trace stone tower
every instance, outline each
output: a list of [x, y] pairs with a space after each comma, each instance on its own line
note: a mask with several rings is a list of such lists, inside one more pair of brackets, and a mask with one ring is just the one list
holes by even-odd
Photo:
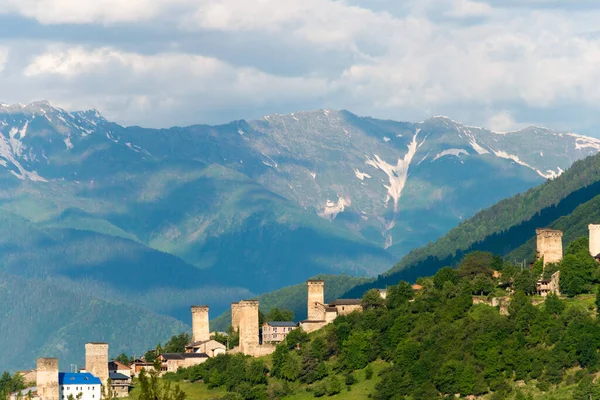
[[537, 241], [537, 258], [544, 257], [544, 266], [549, 263], [561, 262], [563, 256], [562, 241], [563, 232], [562, 231], [547, 229], [536, 229]]
[[210, 340], [209, 321], [209, 306], [191, 306], [192, 320], [192, 341], [197, 342]]
[[59, 387], [58, 383], [59, 373], [59, 360], [56, 358], [38, 358], [37, 361], [36, 373], [37, 389], [40, 400], [59, 400]]
[[86, 343], [85, 348], [86, 366], [86, 371], [99, 378], [105, 388], [109, 377], [108, 364], [108, 353], [109, 345], [106, 343], [91, 342], [93, 343]]
[[243, 354], [250, 355], [254, 354], [259, 344], [259, 301], [254, 300], [239, 301], [239, 312], [240, 316], [239, 321], [239, 346], [240, 350]]
[[238, 331], [240, 327], [240, 319], [241, 317], [240, 306], [239, 302], [234, 302], [236, 303], [231, 303], [231, 309], [232, 327], [234, 331]]
[[324, 280], [307, 280], [308, 292], [308, 304], [307, 302], [308, 310], [308, 320], [313, 321], [325, 321], [324, 296]]
[[591, 224], [588, 226], [589, 232], [589, 249], [591, 256], [596, 257], [600, 252], [600, 225]]

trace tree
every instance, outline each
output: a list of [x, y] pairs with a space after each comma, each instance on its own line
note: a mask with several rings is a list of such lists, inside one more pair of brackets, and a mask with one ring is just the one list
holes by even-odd
[[372, 289], [367, 291], [363, 297], [361, 301], [361, 305], [364, 310], [369, 310], [381, 308], [385, 306], [385, 300], [381, 296], [380, 292], [376, 289]]
[[590, 291], [593, 283], [597, 280], [597, 263], [588, 253], [584, 254], [579, 253], [578, 255], [570, 254], [566, 255], [561, 262], [560, 287], [561, 292], [569, 296], [573, 296]]
[[521, 291], [526, 294], [531, 294], [536, 292], [536, 279], [533, 275], [531, 271], [527, 269], [517, 272], [514, 278], [513, 287], [515, 291]]
[[328, 396], [332, 396], [341, 392], [342, 388], [342, 385], [339, 379], [335, 376], [331, 376], [326, 384], [326, 388], [327, 394]]
[[397, 285], [392, 286], [387, 289], [387, 295], [386, 297], [387, 307], [391, 309], [395, 309], [407, 304], [409, 300], [414, 297], [414, 291], [409, 283], [404, 281], [400, 281]]
[[171, 381], [167, 380], [160, 380], [159, 375], [161, 368], [160, 361], [156, 360], [154, 363], [154, 368], [149, 371], [142, 369], [138, 378], [140, 389], [138, 400], [185, 400], [186, 396], [184, 392], [180, 389], [179, 385], [171, 386]]
[[156, 351], [157, 350], [149, 350], [144, 354], [144, 358], [146, 362], [153, 363], [156, 359], [158, 355]]
[[191, 342], [191, 337], [189, 333], [181, 333], [172, 337], [171, 337], [164, 347], [164, 353], [185, 353], [185, 346]]
[[471, 279], [480, 274], [490, 277], [493, 275], [490, 267], [494, 260], [492, 253], [479, 251], [473, 251], [465, 256], [461, 261], [457, 271], [460, 277]]
[[600, 388], [593, 382], [593, 378], [590, 376], [586, 376], [588, 377], [584, 377], [578, 385], [573, 395], [573, 400], [581, 400], [600, 399]]
[[565, 305], [562, 300], [560, 300], [556, 294], [552, 293], [547, 295], [544, 303], [545, 305], [545, 311], [550, 314], [552, 314], [556, 319], [564, 311]]
[[446, 282], [450, 282], [455, 285], [457, 284], [459, 278], [458, 274], [456, 270], [448, 266], [442, 268], [438, 271], [434, 277], [434, 285], [436, 289], [441, 290]]
[[128, 364], [134, 360], [128, 356], [124, 353], [122, 353], [116, 357], [115, 360], [116, 361], [120, 363], [126, 365], [130, 365]]
[[599, 285], [596, 289], [596, 297], [595, 302], [597, 314], [600, 314], [600, 287]]
[[112, 400], [118, 398], [116, 391], [114, 391], [112, 387], [112, 383], [111, 379], [108, 379], [107, 382], [106, 386], [102, 386], [101, 390], [102, 394], [102, 399], [105, 400]]
[[284, 309], [286, 308], [280, 309], [276, 307], [269, 311], [269, 312], [265, 317], [265, 322], [282, 321], [294, 321], [294, 312], [290, 310]]
[[373, 333], [372, 331], [354, 331], [343, 344], [342, 349], [342, 356], [343, 362], [347, 369], [352, 370], [360, 369], [364, 368], [367, 364], [375, 359], [374, 346], [372, 345]]
[[490, 277], [483, 275], [477, 275], [473, 280], [471, 285], [473, 294], [486, 295], [490, 293], [494, 290], [495, 286], [494, 281]]

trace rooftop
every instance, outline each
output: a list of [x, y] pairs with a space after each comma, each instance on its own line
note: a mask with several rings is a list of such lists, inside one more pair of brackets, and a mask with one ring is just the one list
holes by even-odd
[[70, 373], [60, 372], [58, 380], [60, 385], [70, 385], [74, 384], [81, 385], [100, 385], [101, 383], [100, 379], [91, 374], [87, 372], [83, 373]]
[[109, 379], [113, 380], [128, 380], [131, 378], [121, 373], [115, 373], [111, 372], [110, 374], [109, 372]]
[[342, 305], [360, 305], [361, 303], [361, 299], [338, 299], [328, 305], [335, 305], [333, 306]]
[[130, 369], [129, 366], [127, 366], [119, 362], [119, 361], [114, 360], [109, 362], [109, 369], [115, 369], [126, 370]]
[[272, 322], [268, 322], [264, 323], [266, 324], [273, 327], [293, 327], [297, 326], [297, 323], [288, 321], [270, 321]]
[[166, 353], [161, 355], [165, 360], [182, 360], [188, 358], [208, 358], [208, 355], [204, 353]]

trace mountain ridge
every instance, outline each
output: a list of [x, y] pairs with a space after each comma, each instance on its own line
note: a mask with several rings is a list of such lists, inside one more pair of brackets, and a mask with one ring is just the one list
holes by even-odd
[[[441, 236], [458, 223], [501, 199], [524, 191], [544, 181], [544, 173], [558, 175], [577, 159], [597, 153], [596, 140], [537, 130], [501, 135], [479, 128], [458, 125], [448, 119], [434, 118], [418, 123], [363, 118], [347, 111], [323, 110], [269, 116], [255, 121], [240, 120], [217, 126], [199, 125], [161, 129], [125, 127], [105, 119], [95, 110], [72, 112], [41, 102], [0, 108], [0, 217], [7, 221], [7, 229], [0, 229], [0, 272], [12, 274], [25, 281], [45, 279], [69, 290], [86, 301], [105, 301], [114, 297], [123, 303], [124, 313], [141, 306], [148, 313], [188, 323], [190, 303], [210, 304], [213, 317], [226, 310], [231, 302], [294, 285], [318, 274], [346, 274], [362, 277], [376, 276], [388, 270], [403, 254]], [[144, 280], [118, 279], [140, 273]], [[128, 338], [121, 339], [115, 345], [126, 347]], [[64, 317], [56, 307], [56, 321]]]

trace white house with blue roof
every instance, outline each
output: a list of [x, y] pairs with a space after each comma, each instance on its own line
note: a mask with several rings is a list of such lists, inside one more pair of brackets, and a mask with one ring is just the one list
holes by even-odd
[[71, 394], [74, 399], [83, 400], [100, 400], [102, 397], [101, 386], [101, 382], [99, 378], [87, 372], [73, 373], [68, 373], [60, 372], [58, 377], [59, 391], [59, 400], [67, 400]]

